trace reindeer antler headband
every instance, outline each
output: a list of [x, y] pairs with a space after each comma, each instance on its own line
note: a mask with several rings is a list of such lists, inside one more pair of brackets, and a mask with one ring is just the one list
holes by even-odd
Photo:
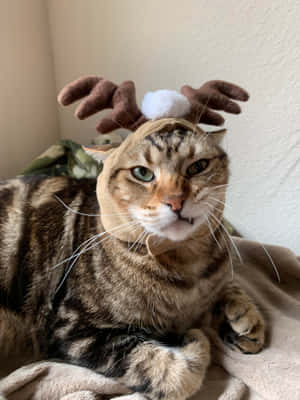
[[194, 123], [201, 122], [212, 125], [221, 125], [224, 121], [223, 117], [211, 109], [237, 114], [241, 112], [240, 106], [232, 100], [247, 101], [249, 97], [248, 93], [240, 87], [228, 82], [217, 80], [207, 82], [198, 89], [194, 89], [186, 85], [181, 88], [181, 94], [175, 91], [161, 90], [153, 93], [149, 92], [144, 98], [141, 111], [137, 105], [134, 81], [126, 81], [118, 86], [112, 82], [101, 77], [93, 76], [88, 76], [77, 79], [65, 86], [61, 91], [58, 97], [59, 103], [65, 106], [78, 100], [83, 99], [76, 109], [75, 114], [79, 119], [84, 119], [107, 108], [112, 108], [112, 112], [101, 120], [96, 129], [101, 133], [107, 133], [119, 128], [123, 128], [134, 131], [145, 122], [150, 119], [173, 117], [177, 118], [182, 117]]

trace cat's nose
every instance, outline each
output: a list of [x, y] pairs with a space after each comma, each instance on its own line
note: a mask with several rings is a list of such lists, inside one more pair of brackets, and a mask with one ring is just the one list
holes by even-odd
[[169, 206], [175, 212], [177, 212], [181, 210], [183, 205], [184, 200], [184, 196], [182, 195], [177, 195], [173, 196], [165, 196], [162, 202], [163, 203]]

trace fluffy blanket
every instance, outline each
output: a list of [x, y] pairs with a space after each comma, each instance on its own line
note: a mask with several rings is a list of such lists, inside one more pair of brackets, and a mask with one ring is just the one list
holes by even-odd
[[[71, 140], [59, 140], [35, 158], [21, 171], [19, 175], [30, 176], [38, 175], [55, 176], [69, 176], [77, 179], [88, 178], [92, 178], [96, 179], [102, 169], [103, 165], [97, 162], [83, 150], [82, 145]], [[121, 135], [114, 132], [106, 135], [99, 135], [90, 141], [92, 145], [100, 145], [112, 143], [119, 143], [123, 140]]]
[[[235, 241], [240, 252], [243, 262], [235, 264], [235, 277], [256, 301], [264, 313], [268, 326], [268, 334], [267, 347], [258, 355], [245, 355], [234, 352], [223, 345], [214, 332], [208, 332], [213, 343], [213, 363], [209, 370], [203, 388], [192, 400], [300, 400], [300, 259], [287, 249], [274, 246], [262, 246], [258, 243], [236, 238]], [[39, 362], [16, 370], [0, 381], [0, 396], [9, 400], [82, 400], [115, 398], [123, 394], [122, 400], [136, 400], [141, 397], [137, 394], [129, 394], [125, 387], [110, 379], [105, 378], [81, 367], [52, 362]]]

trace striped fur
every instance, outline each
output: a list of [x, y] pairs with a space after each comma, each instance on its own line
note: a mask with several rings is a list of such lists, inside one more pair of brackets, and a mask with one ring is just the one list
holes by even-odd
[[[219, 311], [216, 320], [224, 339], [228, 340], [226, 329], [236, 333], [235, 342], [230, 345], [243, 352], [257, 352], [263, 345], [263, 320], [250, 299], [237, 288], [229, 289], [230, 271], [226, 242], [220, 228], [215, 223], [213, 237], [205, 224], [178, 249], [172, 249], [155, 258], [147, 252], [145, 244], [134, 247], [112, 235], [107, 235], [90, 242], [86, 241], [103, 230], [96, 194], [96, 182], [85, 180], [78, 181], [68, 178], [23, 178], [0, 182], [0, 351], [7, 358], [19, 348], [19, 352], [28, 351], [33, 357], [56, 358], [86, 366], [106, 375], [115, 377], [145, 398], [156, 399], [185, 399], [201, 387], [210, 358], [209, 343], [201, 329], [193, 329], [204, 315], [211, 311], [216, 303]], [[198, 149], [193, 145], [185, 146], [186, 137], [191, 137], [190, 133], [179, 131], [162, 135], [158, 132], [143, 142], [143, 154], [148, 163], [162, 163], [160, 152], [169, 163], [178, 162], [181, 154], [193, 158]], [[131, 199], [130, 192], [142, 193], [140, 189], [127, 182], [124, 170], [112, 171], [109, 187], [117, 196], [123, 196], [122, 211], [126, 192]], [[221, 150], [217, 155], [215, 175], [206, 185], [217, 185], [228, 180], [226, 156]], [[62, 260], [68, 258], [85, 243], [91, 248], [80, 255], [65, 279], [65, 275], [75, 258], [61, 264]], [[162, 187], [159, 183], [151, 189], [151, 196], [159, 203]], [[201, 182], [193, 193], [197, 198]]]

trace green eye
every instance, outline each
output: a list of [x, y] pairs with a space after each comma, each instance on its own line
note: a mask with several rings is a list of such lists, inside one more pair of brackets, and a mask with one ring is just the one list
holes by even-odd
[[134, 167], [131, 171], [132, 175], [137, 179], [145, 182], [149, 182], [153, 180], [154, 179], [154, 175], [152, 171], [147, 168], [142, 166], [137, 166], [139, 167]]
[[200, 159], [189, 166], [186, 171], [188, 176], [190, 177], [200, 173], [205, 170], [208, 166], [209, 164], [209, 160], [205, 159]]

